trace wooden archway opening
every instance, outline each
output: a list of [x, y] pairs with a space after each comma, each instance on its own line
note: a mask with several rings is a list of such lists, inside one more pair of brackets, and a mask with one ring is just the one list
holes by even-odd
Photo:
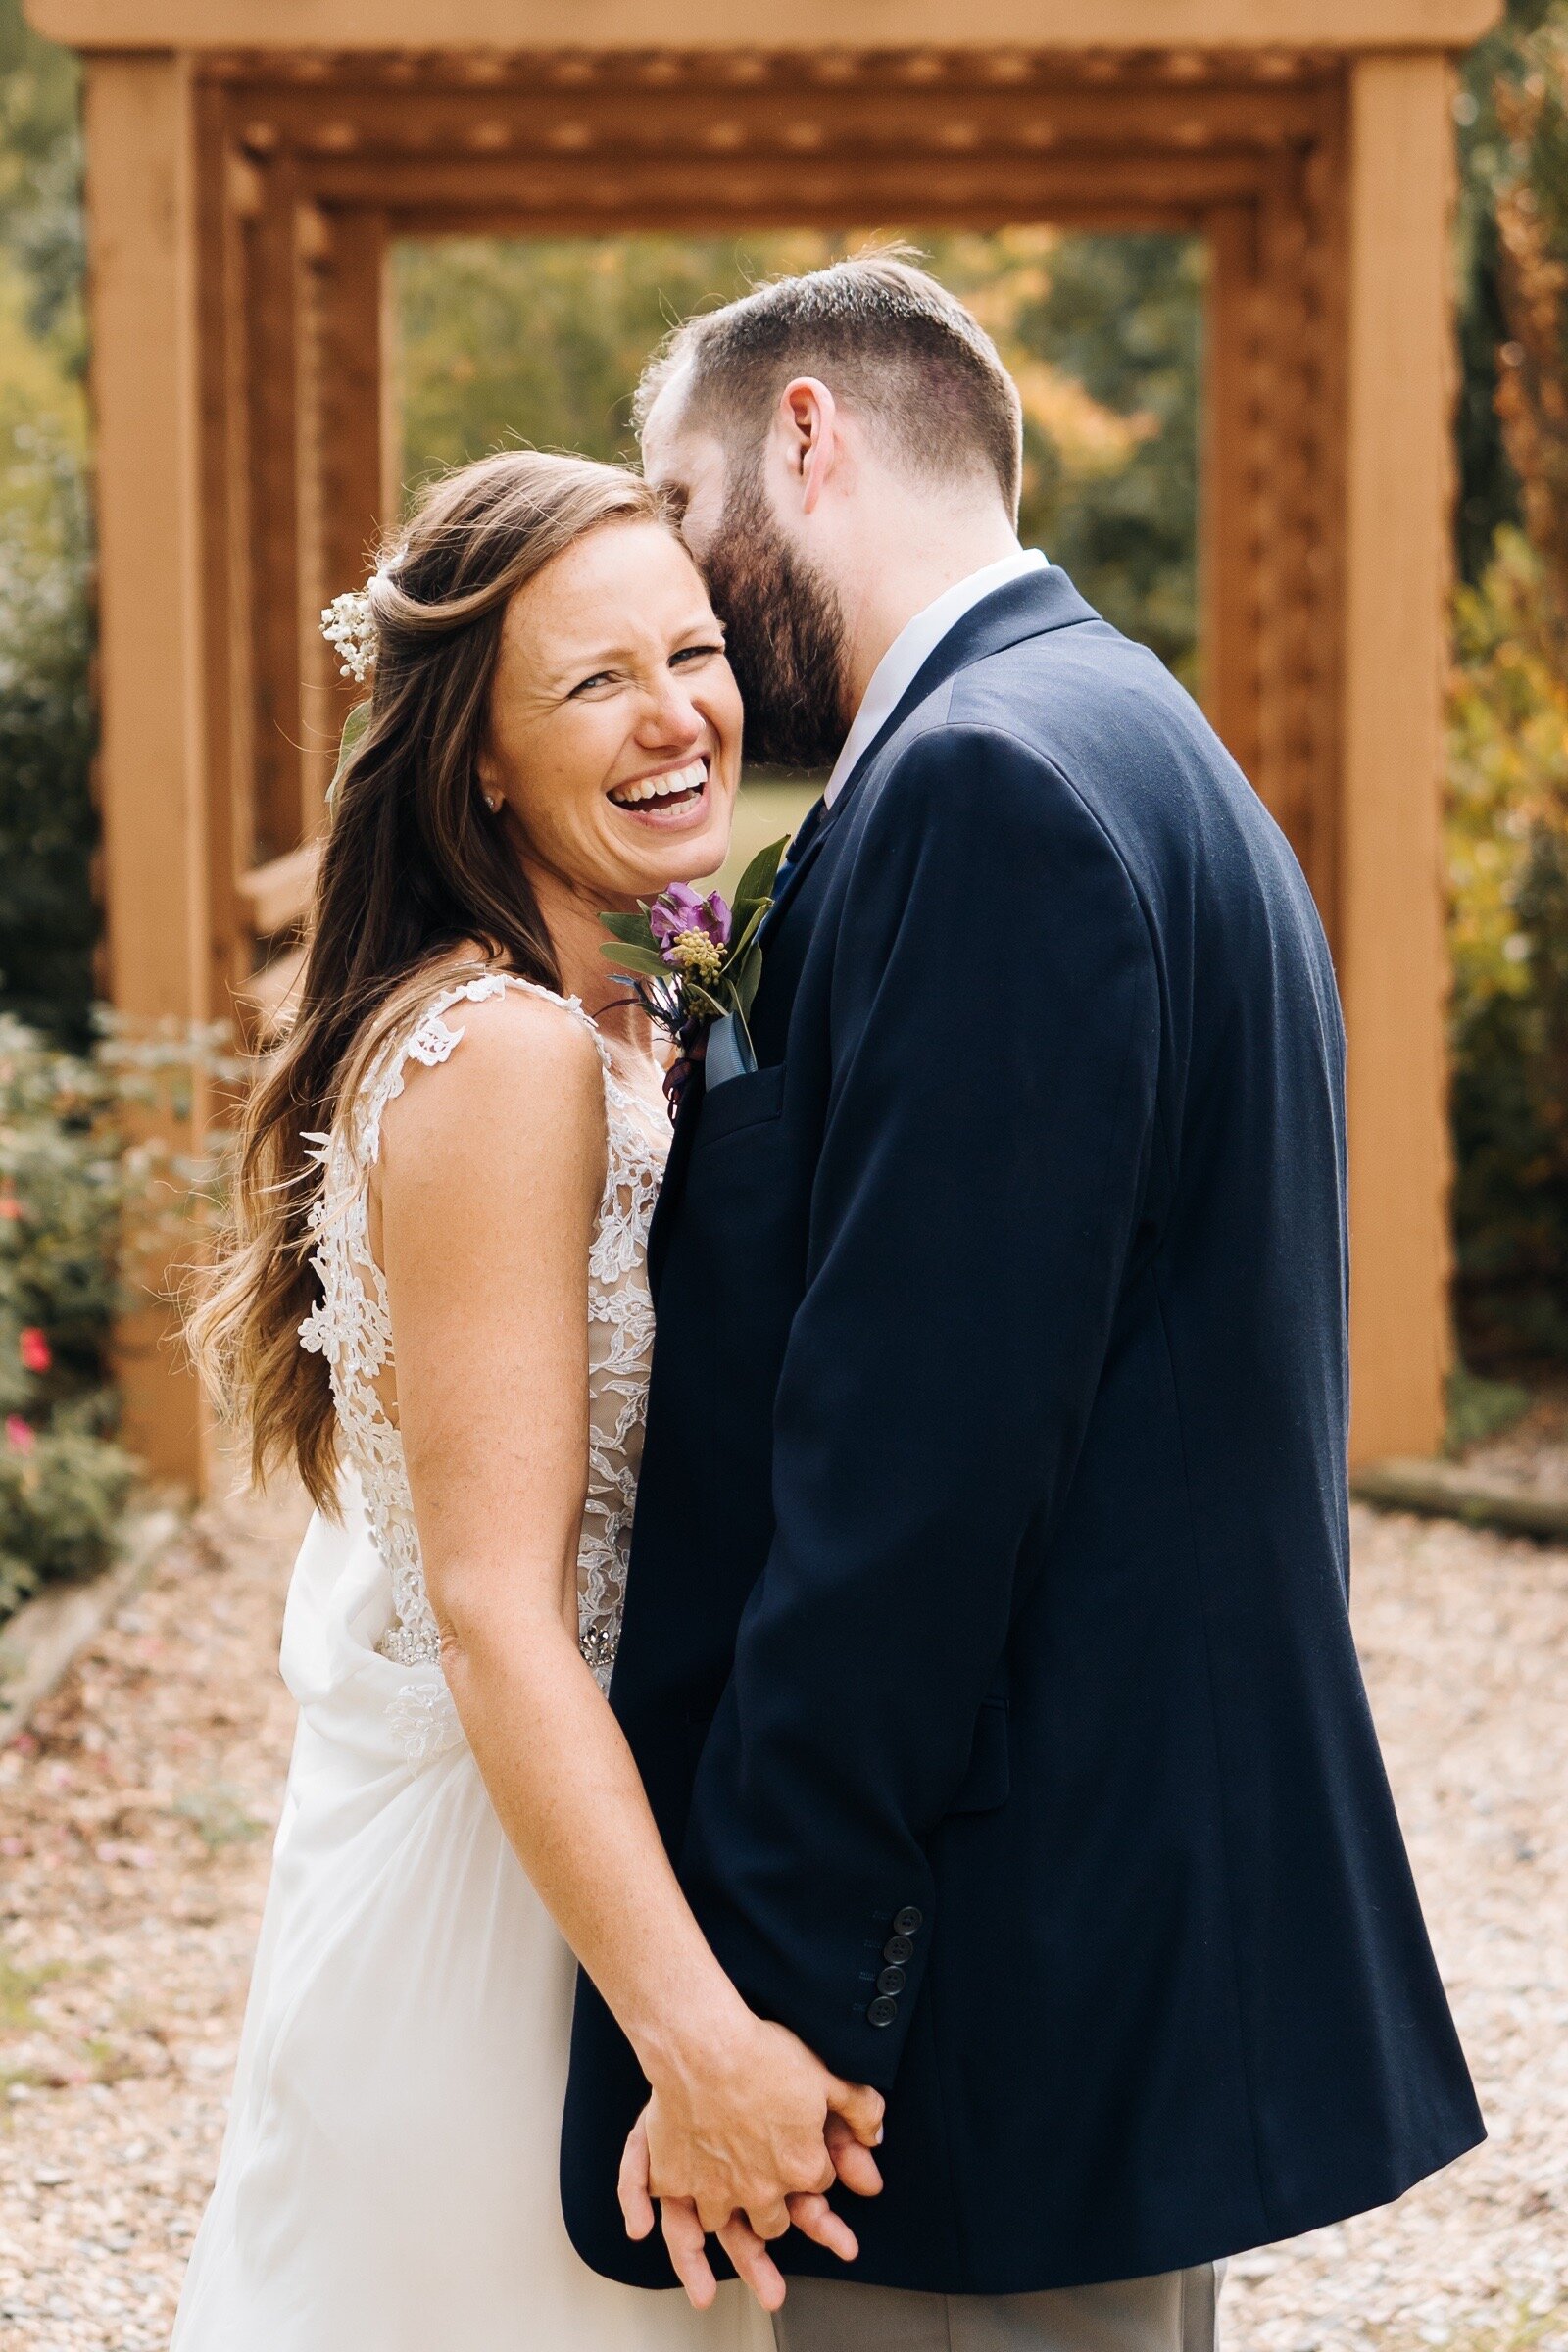
[[[39, 24], [87, 47], [95, 391], [99, 417], [107, 896], [114, 996], [131, 1013], [220, 1018], [277, 956], [301, 911], [345, 699], [316, 624], [396, 510], [388, 420], [387, 251], [399, 237], [747, 230], [858, 222], [1164, 228], [1204, 236], [1209, 256], [1201, 520], [1203, 688], [1211, 715], [1298, 850], [1335, 942], [1350, 1029], [1357, 1454], [1429, 1451], [1439, 1440], [1447, 1347], [1442, 917], [1438, 828], [1448, 491], [1450, 50], [1485, 26], [1491, 0], [1292, 0], [1266, 47], [1242, 32], [1156, 48], [1126, 36], [1146, 0], [1103, 0], [1121, 32], [1091, 50], [1055, 26], [1049, 46], [368, 48], [387, 28], [306, 45], [305, 21], [359, 20], [351, 0], [303, 0], [286, 48], [253, 0], [33, 0]], [[164, 1469], [195, 1471], [202, 1445], [192, 1387], [160, 1356], [127, 1361], [133, 1436]], [[1251, 21], [1229, 0], [1182, 0], [1166, 17]]]

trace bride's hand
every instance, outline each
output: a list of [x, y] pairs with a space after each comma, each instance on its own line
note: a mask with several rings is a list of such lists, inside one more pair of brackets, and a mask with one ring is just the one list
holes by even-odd
[[[690, 2199], [664, 2199], [658, 2210], [671, 2263], [690, 2301], [699, 2311], [710, 2307], [718, 2285], [707, 2255], [706, 2233]], [[786, 2298], [786, 2285], [764, 2243], [738, 2213], [716, 2233], [738, 2277], [766, 2311], [776, 2311]], [[620, 2199], [628, 2232], [634, 2240], [645, 2238], [654, 2227], [657, 2212], [648, 2188], [649, 2163], [646, 2133], [641, 2118], [625, 2144], [620, 2176]], [[791, 2224], [845, 2262], [855, 2260], [859, 2241], [821, 2194], [804, 2193], [787, 2200]], [[841, 2117], [829, 2116], [825, 2140], [840, 2181], [863, 2196], [881, 2193], [881, 2175], [868, 2148], [857, 2139]]]
[[859, 2195], [877, 2194], [882, 2179], [870, 2150], [881, 2138], [881, 2094], [836, 2078], [787, 2030], [748, 2017], [744, 2034], [728, 2046], [713, 2038], [655, 2073], [653, 2095], [626, 2146], [618, 2192], [629, 2236], [643, 2238], [653, 2230], [657, 2197], [671, 2262], [696, 2308], [707, 2308], [716, 2289], [704, 2239], [715, 2233], [739, 2275], [768, 2311], [782, 2303], [785, 2284], [765, 2246], [793, 2226], [847, 2262], [856, 2258], [858, 2242], [822, 2194], [838, 2179]]

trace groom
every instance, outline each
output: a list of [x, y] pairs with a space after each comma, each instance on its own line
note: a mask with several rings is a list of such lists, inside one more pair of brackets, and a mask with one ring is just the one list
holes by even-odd
[[[1427, 1940], [1364, 1697], [1348, 1618], [1346, 1255], [1342, 1026], [1328, 949], [1301, 874], [1281, 834], [1186, 694], [1015, 536], [1021, 429], [1015, 389], [969, 314], [918, 270], [877, 255], [765, 288], [680, 330], [644, 386], [646, 469], [675, 497], [728, 630], [755, 760], [833, 769], [780, 882], [751, 1028], [758, 1066], [688, 1091], [650, 1250], [660, 1323], [626, 1618], [612, 1696], [699, 1920], [747, 2001], [887, 2100], [882, 2196], [853, 2205], [861, 2252], [850, 2271], [796, 2232], [773, 2248], [791, 2283], [776, 2325], [785, 2352], [1198, 2352], [1211, 2341], [1219, 2258], [1384, 2203], [1477, 2141], [1483, 2130]], [[672, 2277], [658, 2241], [630, 2243], [615, 2197], [616, 2162], [648, 2093], [602, 2002], [580, 1993], [562, 2172], [573, 2240], [597, 2270], [653, 2286]], [[682, 2141], [652, 2115], [653, 2188], [690, 2233]], [[626, 2204], [642, 2226], [637, 2138]]]

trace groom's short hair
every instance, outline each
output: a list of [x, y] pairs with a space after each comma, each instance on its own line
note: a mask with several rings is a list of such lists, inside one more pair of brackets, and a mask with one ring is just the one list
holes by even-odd
[[782, 389], [797, 375], [818, 375], [847, 407], [867, 416], [913, 467], [942, 480], [990, 469], [1012, 515], [1017, 514], [1021, 480], [1022, 425], [1019, 395], [991, 339], [966, 308], [930, 274], [886, 250], [863, 253], [810, 273], [775, 280], [715, 311], [692, 318], [676, 329], [643, 374], [634, 409], [639, 430], [666, 383], [683, 376], [682, 422], [711, 431], [735, 455], [760, 446]]

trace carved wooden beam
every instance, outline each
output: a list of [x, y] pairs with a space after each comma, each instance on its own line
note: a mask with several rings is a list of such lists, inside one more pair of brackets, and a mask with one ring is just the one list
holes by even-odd
[[[586, 51], [661, 46], [674, 29], [688, 48], [752, 49], [757, 16], [749, 0], [683, 0], [674, 28], [665, 0], [466, 0], [457, 40], [450, 0], [27, 0], [35, 28], [60, 41], [94, 50], [178, 48], [500, 50], [569, 43]], [[1108, 50], [1234, 47], [1245, 50], [1322, 46], [1345, 50], [1461, 49], [1480, 37], [1500, 12], [1497, 0], [1093, 0], [1094, 43]], [[884, 0], [796, 0], [785, 47], [829, 50], [952, 41], [950, 0], [903, 0], [895, 12]], [[1082, 0], [968, 0], [964, 29], [977, 45], [1082, 48], [1086, 29]]]

